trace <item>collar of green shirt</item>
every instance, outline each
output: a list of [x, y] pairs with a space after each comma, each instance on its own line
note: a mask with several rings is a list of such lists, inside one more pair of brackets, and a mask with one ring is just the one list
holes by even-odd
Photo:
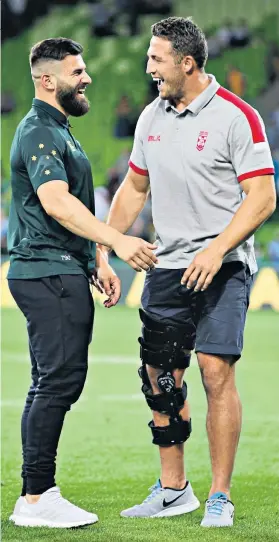
[[32, 106], [36, 108], [42, 109], [45, 113], [51, 116], [58, 122], [67, 128], [69, 127], [69, 122], [66, 116], [56, 108], [46, 102], [36, 98], [34, 98], [32, 102]]
[[[199, 94], [184, 110], [179, 113], [182, 116], [187, 110], [196, 115], [204, 108], [215, 95], [220, 86], [213, 75], [208, 74], [209, 79], [211, 80], [210, 84], [206, 87], [204, 91]], [[173, 105], [167, 100], [165, 104], [166, 111], [174, 110], [176, 113], [177, 111]]]

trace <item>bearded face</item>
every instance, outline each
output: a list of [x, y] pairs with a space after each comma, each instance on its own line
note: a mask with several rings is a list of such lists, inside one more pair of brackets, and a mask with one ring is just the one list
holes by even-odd
[[75, 117], [79, 117], [86, 114], [90, 108], [90, 104], [84, 93], [87, 85], [80, 83], [74, 87], [64, 83], [65, 84], [60, 83], [57, 88], [56, 93], [56, 99], [57, 101], [67, 114]]

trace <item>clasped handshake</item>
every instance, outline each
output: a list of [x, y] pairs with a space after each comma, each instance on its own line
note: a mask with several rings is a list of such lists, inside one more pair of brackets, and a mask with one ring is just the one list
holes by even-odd
[[[125, 235], [115, 231], [115, 237], [111, 243], [111, 247], [115, 254], [138, 272], [147, 271], [154, 268], [158, 260], [153, 251], [157, 248], [157, 246], [142, 239], [136, 237]], [[121, 284], [120, 280], [108, 262], [108, 249], [102, 245], [97, 245], [96, 268], [92, 276], [92, 280], [93, 284], [100, 293], [105, 293], [108, 297], [104, 302], [104, 307], [109, 308], [117, 304], [121, 295]]]
[[139, 238], [127, 235], [123, 235], [118, 233], [118, 234], [113, 244], [113, 249], [117, 256], [130, 265], [134, 269], [138, 272], [141, 272], [143, 270], [147, 271], [155, 267], [155, 264], [159, 262], [153, 251], [158, 248], [156, 245]]
[[[221, 267], [224, 255], [213, 243], [209, 247], [196, 254], [188, 268], [185, 271], [181, 279], [181, 284], [197, 292], [206, 290]], [[111, 246], [117, 256], [127, 263], [134, 269], [139, 272], [143, 270], [148, 271], [154, 268], [159, 261], [153, 251], [156, 250], [157, 246], [140, 238], [126, 235], [116, 232], [116, 235]], [[114, 306], [119, 300], [121, 293], [121, 287], [120, 280], [108, 263], [107, 257], [108, 253], [103, 246], [97, 248], [97, 264], [95, 272], [92, 277], [94, 286], [102, 293], [106, 293], [109, 297], [103, 304], [108, 308]]]

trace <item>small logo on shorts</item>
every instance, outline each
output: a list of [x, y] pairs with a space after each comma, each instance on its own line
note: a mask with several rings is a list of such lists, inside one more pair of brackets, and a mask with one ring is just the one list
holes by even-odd
[[198, 151], [202, 151], [203, 150], [208, 136], [208, 132], [206, 131], [200, 131], [198, 138], [196, 147]]
[[153, 135], [149, 135], [148, 138], [148, 142], [159, 142], [160, 140], [160, 135], [155, 136]]
[[69, 255], [61, 255], [61, 259], [64, 261], [70, 261], [71, 260], [71, 256]]

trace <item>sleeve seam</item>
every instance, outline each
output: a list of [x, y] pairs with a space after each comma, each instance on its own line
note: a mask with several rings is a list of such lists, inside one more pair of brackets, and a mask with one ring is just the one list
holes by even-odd
[[233, 128], [234, 122], [238, 121], [236, 120], [242, 117], [243, 115], [243, 113], [241, 112], [233, 118], [230, 125], [228, 133], [228, 141], [230, 141], [231, 133], [231, 132]]

